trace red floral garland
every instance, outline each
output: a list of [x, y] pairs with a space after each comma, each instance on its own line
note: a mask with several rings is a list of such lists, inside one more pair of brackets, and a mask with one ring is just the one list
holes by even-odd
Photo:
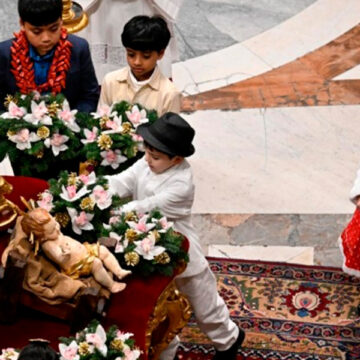
[[66, 85], [66, 76], [70, 66], [71, 49], [72, 45], [70, 41], [67, 38], [67, 32], [65, 28], [61, 29], [61, 34], [59, 42], [55, 50], [51, 66], [48, 73], [48, 77], [46, 82], [40, 85], [35, 84], [35, 75], [33, 65], [29, 55], [29, 44], [24, 32], [24, 31], [14, 34], [15, 38], [10, 49], [11, 51], [11, 71], [15, 78], [16, 84], [22, 94], [28, 94], [33, 91], [44, 92], [48, 91], [54, 94], [60, 93]]

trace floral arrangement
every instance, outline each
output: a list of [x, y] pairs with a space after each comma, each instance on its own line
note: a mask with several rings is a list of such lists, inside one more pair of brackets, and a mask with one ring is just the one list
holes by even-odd
[[8, 154], [16, 175], [21, 175], [45, 178], [57, 177], [60, 170], [77, 171], [81, 162], [91, 163], [91, 169], [100, 175], [117, 173], [127, 168], [140, 157], [143, 147], [142, 138], [135, 133], [138, 125], [148, 122], [153, 123], [157, 118], [157, 113], [153, 110], [149, 111], [139, 105], [132, 105], [125, 101], [110, 106], [103, 106], [95, 113], [89, 114], [71, 110], [68, 102], [62, 94], [54, 95], [41, 95], [37, 92], [33, 92], [29, 95], [16, 94], [7, 97], [6, 102], [7, 111], [0, 115], [0, 162]]
[[[76, 337], [66, 338], [61, 336], [59, 346], [60, 360], [132, 360], [140, 359], [141, 351], [135, 345], [133, 334], [120, 331], [116, 326], [111, 326], [106, 333], [104, 329], [97, 320], [93, 320], [86, 328], [76, 334]], [[0, 355], [0, 360], [17, 360], [21, 352], [13, 348], [5, 348]]]
[[8, 96], [6, 102], [8, 111], [0, 115], [0, 162], [8, 154], [11, 162], [17, 174], [21, 175], [32, 176], [47, 172], [50, 166], [54, 169], [69, 167], [73, 162], [68, 161], [78, 157], [78, 152], [81, 144], [78, 134], [80, 130], [75, 117], [77, 110], [70, 110], [69, 104], [63, 95], [50, 95], [40, 96], [38, 92], [34, 92], [29, 95], [16, 94], [15, 96]]
[[78, 120], [82, 129], [81, 133], [84, 138], [80, 141], [84, 144], [83, 155], [90, 163], [99, 165], [95, 169], [96, 173], [100, 175], [117, 173], [122, 171], [127, 168], [138, 159], [137, 154], [143, 151], [143, 141], [141, 137], [135, 133], [138, 126], [148, 122], [153, 123], [157, 118], [157, 114], [155, 110], [149, 111], [139, 105], [132, 105], [125, 100], [110, 107], [106, 105], [101, 106], [96, 113], [92, 113], [90, 117], [83, 114], [78, 116]]
[[79, 175], [63, 171], [57, 180], [53, 179], [48, 180], [50, 185], [49, 189], [40, 194], [37, 204], [41, 207], [52, 213], [61, 226], [64, 233], [83, 242], [94, 243], [100, 237], [103, 224], [108, 222], [111, 216], [110, 211], [113, 207], [121, 206], [124, 202], [116, 195], [111, 195], [108, 190], [108, 181], [102, 176], [97, 177], [94, 172], [87, 175]]
[[184, 236], [172, 230], [173, 223], [168, 221], [158, 210], [154, 210], [147, 214], [137, 214], [134, 212], [123, 213], [111, 217], [109, 223], [103, 229], [102, 235], [111, 238], [115, 240], [113, 252], [122, 267], [131, 269], [134, 272], [139, 272], [142, 274], [149, 275], [155, 272], [170, 276], [181, 261], [188, 262], [188, 256], [183, 247]]
[[0, 355], [0, 360], [17, 360], [19, 356], [20, 352], [13, 348], [5, 348], [7, 349], [2, 349], [2, 353]]
[[109, 192], [107, 179], [101, 176], [96, 176], [94, 172], [79, 176], [75, 173], [62, 172], [57, 180], [53, 179], [49, 180], [50, 188], [39, 195], [37, 205], [44, 208], [52, 214], [62, 227], [62, 232], [82, 242], [94, 243], [101, 237], [110, 237], [114, 243], [112, 251], [123, 267], [146, 276], [156, 272], [166, 275], [171, 275], [180, 262], [188, 260], [187, 254], [182, 247], [183, 241], [183, 236], [172, 229], [173, 223], [168, 221], [159, 211], [153, 210], [149, 214], [123, 213], [119, 215], [113, 215], [116, 210], [126, 203], [128, 199], [121, 199], [118, 195], [114, 195]]
[[121, 331], [115, 326], [110, 327], [107, 333], [99, 322], [94, 320], [83, 330], [77, 333], [75, 337], [67, 338], [60, 338], [59, 348], [60, 356], [60, 360], [99, 360], [103, 359], [116, 360], [135, 360], [140, 358], [141, 351], [135, 347], [135, 344], [132, 333], [125, 333]]

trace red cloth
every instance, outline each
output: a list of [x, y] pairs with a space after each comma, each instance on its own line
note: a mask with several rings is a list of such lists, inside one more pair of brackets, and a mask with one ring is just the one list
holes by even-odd
[[[120, 330], [134, 333], [136, 344], [143, 352], [145, 348], [145, 334], [150, 316], [153, 311], [158, 298], [162, 292], [171, 281], [172, 277], [157, 276], [153, 276], [149, 278], [142, 278], [131, 276], [126, 280], [127, 286], [124, 291], [116, 294], [112, 294], [109, 307], [105, 318], [100, 320], [106, 331], [110, 325], [117, 325]], [[22, 308], [18, 319], [14, 324], [6, 325], [0, 324], [0, 349], [7, 347], [21, 348], [28, 343], [28, 339], [35, 338], [42, 338], [51, 341], [51, 346], [58, 351], [58, 338], [62, 336], [66, 337], [70, 336], [70, 329], [66, 322], [51, 317], [28, 309]], [[147, 354], [144, 353], [142, 359], [147, 360]]]
[[49, 185], [45, 180], [35, 178], [20, 176], [3, 176], [5, 180], [9, 182], [13, 187], [13, 191], [5, 196], [9, 200], [16, 204], [20, 209], [25, 210], [25, 205], [21, 202], [20, 197], [21, 196], [28, 200], [32, 199], [36, 201], [38, 199], [37, 195], [47, 189], [48, 189]]
[[344, 257], [344, 261], [343, 270], [351, 275], [360, 276], [360, 211], [357, 207], [351, 220], [347, 226], [344, 230], [341, 236], [340, 246]]

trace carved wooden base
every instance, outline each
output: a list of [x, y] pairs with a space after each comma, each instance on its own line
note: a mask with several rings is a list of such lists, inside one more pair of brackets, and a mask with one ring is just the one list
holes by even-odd
[[148, 350], [148, 356], [149, 360], [157, 360], [162, 352], [187, 323], [191, 315], [191, 307], [186, 297], [179, 292], [176, 287], [174, 281], [172, 281], [160, 296], [156, 305], [153, 313], [148, 323], [148, 327], [146, 333], [146, 347]]

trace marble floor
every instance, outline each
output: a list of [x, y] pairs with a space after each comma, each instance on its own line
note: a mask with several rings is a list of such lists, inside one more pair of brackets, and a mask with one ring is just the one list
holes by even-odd
[[[355, 206], [348, 200], [348, 194], [360, 162], [360, 128], [357, 123], [360, 111], [359, 83], [360, 79], [360, 0], [184, 0], [174, 29], [179, 48], [179, 60], [172, 65], [174, 83], [184, 94], [183, 115], [196, 130], [195, 144], [197, 151], [189, 160], [193, 166], [196, 189], [193, 217], [204, 251], [212, 255], [249, 258], [258, 257], [262, 259], [324, 265], [341, 266], [342, 261], [337, 245], [337, 238], [350, 218]], [[0, 5], [0, 39], [8, 38], [17, 27], [14, 1], [3, 0]]]

